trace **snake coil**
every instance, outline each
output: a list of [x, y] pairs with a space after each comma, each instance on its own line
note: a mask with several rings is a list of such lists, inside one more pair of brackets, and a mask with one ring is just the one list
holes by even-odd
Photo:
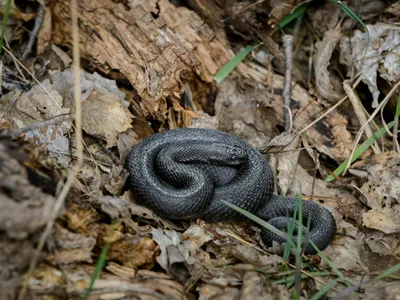
[[[149, 208], [159, 215], [171, 219], [192, 219], [201, 218], [209, 222], [241, 220], [245, 217], [224, 204], [221, 200], [234, 204], [265, 220], [280, 230], [286, 230], [293, 216], [297, 199], [280, 196], [273, 194], [274, 177], [271, 168], [263, 155], [243, 140], [236, 136], [214, 130], [193, 128], [171, 130], [160, 134], [156, 134], [142, 141], [133, 148], [129, 154], [126, 163], [126, 167], [129, 173], [127, 187], [133, 190], [135, 197], [140, 203]], [[336, 233], [336, 224], [334, 218], [328, 210], [312, 201], [303, 201], [303, 208], [302, 212], [303, 224], [311, 223], [308, 237], [321, 251], [327, 247]], [[261, 232], [261, 238], [268, 247], [275, 241], [279, 243], [286, 242], [283, 238], [264, 228]], [[314, 249], [308, 242], [305, 249], [306, 254], [316, 253]], [[297, 225], [296, 223], [292, 241], [297, 242]], [[305, 226], [303, 226], [303, 239], [305, 235]]]

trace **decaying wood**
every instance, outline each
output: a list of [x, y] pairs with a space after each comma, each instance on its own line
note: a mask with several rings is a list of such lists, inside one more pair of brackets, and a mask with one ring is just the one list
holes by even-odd
[[[107, 73], [113, 70], [118, 70], [127, 78], [137, 91], [141, 99], [141, 105], [144, 112], [159, 120], [165, 120], [166, 104], [166, 97], [179, 95], [182, 91], [183, 86], [180, 77], [181, 72], [190, 69], [196, 70], [198, 63], [190, 50], [177, 35], [173, 33], [162, 18], [156, 19], [141, 6], [137, 6], [129, 11], [125, 10], [124, 6], [109, 0], [99, 2], [95, 0], [85, 0], [79, 2], [79, 21], [81, 54], [83, 59], [89, 60], [100, 70]], [[54, 1], [51, 6], [54, 20], [53, 40], [56, 44], [71, 46], [71, 29], [69, 1]]]

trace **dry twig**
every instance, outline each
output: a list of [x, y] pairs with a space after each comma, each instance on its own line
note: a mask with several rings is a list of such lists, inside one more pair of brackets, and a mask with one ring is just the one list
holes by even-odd
[[[30, 34], [28, 43], [21, 57], [21, 60], [24, 61], [32, 51], [33, 46], [35, 42], [40, 29], [41, 29], [43, 22], [45, 11], [45, 6], [42, 6], [40, 3], [36, 14], [35, 24]], [[47, 3], [47, 1], [48, 0], [44, 1], [44, 5], [48, 4]]]
[[[284, 99], [284, 106], [285, 106], [290, 109], [291, 97], [291, 84], [292, 62], [293, 56], [292, 58], [293, 42], [293, 36], [291, 35], [284, 35], [283, 37], [283, 41], [285, 52], [286, 64], [285, 77], [285, 81], [283, 93], [282, 95]], [[286, 131], [289, 131], [290, 127], [290, 114], [285, 111], [285, 118], [284, 122]]]
[[[354, 111], [361, 125], [366, 124], [368, 124], [367, 121], [366, 115], [364, 111], [364, 108], [361, 103], [358, 97], [355, 93], [354, 91], [347, 80], [346, 79], [343, 83], [343, 87], [354, 109]], [[369, 125], [367, 125], [365, 129], [366, 134], [367, 138], [371, 137], [373, 136], [373, 132]], [[371, 147], [375, 154], [381, 153], [381, 151], [377, 143], [375, 142]]]
[[390, 99], [390, 98], [396, 90], [400, 85], [400, 81], [398, 81], [394, 87], [391, 90], [377, 107], [366, 122], [360, 129], [357, 134], [356, 138], [354, 142], [352, 151], [347, 163], [347, 164], [342, 174], [345, 175], [352, 161], [354, 154], [355, 151], [363, 133], [363, 132], [368, 125], [368, 124], [375, 116], [386, 104]]
[[34, 130], [35, 129], [47, 126], [57, 124], [59, 124], [65, 121], [71, 121], [75, 118], [74, 117], [68, 114], [63, 114], [65, 115], [60, 115], [44, 121], [32, 123], [28, 126], [23, 128], [17, 129], [8, 133], [4, 133], [0, 134], [0, 139], [10, 138], [13, 139], [17, 137], [23, 133]]

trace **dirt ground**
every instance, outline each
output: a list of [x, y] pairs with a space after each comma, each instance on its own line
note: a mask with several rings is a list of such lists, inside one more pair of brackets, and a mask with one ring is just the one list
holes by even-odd
[[[5, 26], [1, 65], [2, 85], [0, 106], [0, 299], [334, 299], [400, 299], [400, 148], [398, 140], [398, 121], [400, 110], [400, 3], [396, 1], [372, 0], [327, 1], [273, 0], [244, 1], [238, 0], [78, 0], [76, 8], [71, 0], [12, 1], [9, 13], [6, 0], [1, 0], [0, 6]], [[131, 191], [124, 188], [128, 173], [124, 166], [129, 151], [140, 141], [156, 133], [187, 127], [216, 129], [239, 136], [264, 154], [275, 172], [275, 192], [293, 197], [300, 193], [305, 201], [315, 201], [331, 212], [337, 224], [337, 233], [328, 248], [316, 255], [283, 255], [281, 246], [266, 247], [260, 237], [260, 226], [252, 221], [210, 223], [203, 220], [172, 220], [158, 216], [150, 208], [142, 206]]]

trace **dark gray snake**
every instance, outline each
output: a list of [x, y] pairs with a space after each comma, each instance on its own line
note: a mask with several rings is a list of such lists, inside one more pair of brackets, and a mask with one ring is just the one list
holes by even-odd
[[[192, 219], [201, 218], [209, 222], [241, 220], [243, 216], [220, 201], [227, 201], [248, 211], [265, 220], [277, 228], [285, 231], [294, 214], [296, 199], [272, 194], [274, 183], [273, 173], [267, 161], [262, 154], [238, 137], [215, 130], [187, 128], [171, 130], [161, 134], [156, 134], [142, 141], [132, 149], [127, 158], [126, 165], [129, 175], [127, 182], [127, 187], [133, 190], [136, 198], [140, 203], [149, 208], [159, 215], [171, 219]], [[303, 201], [303, 224], [307, 224], [309, 218], [310, 228], [308, 237], [322, 250], [326, 248], [334, 237], [336, 230], [335, 220], [329, 211], [316, 203], [311, 201]], [[263, 227], [261, 237], [264, 243], [269, 246], [274, 241], [282, 244], [286, 240]], [[309, 242], [305, 249], [305, 253], [310, 254], [316, 252]], [[295, 227], [293, 242], [297, 241], [297, 227]], [[303, 229], [303, 238], [306, 230]]]

